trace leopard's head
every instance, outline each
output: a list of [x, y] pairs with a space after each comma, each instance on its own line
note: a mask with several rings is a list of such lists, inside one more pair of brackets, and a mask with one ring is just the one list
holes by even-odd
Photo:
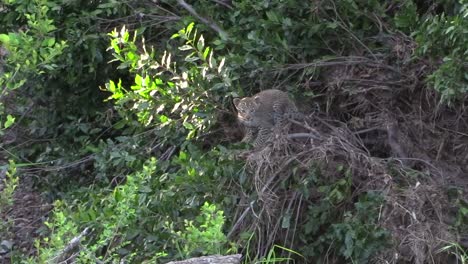
[[235, 106], [238, 113], [238, 119], [241, 121], [246, 121], [251, 119], [253, 115], [256, 111], [258, 107], [258, 102], [257, 98], [246, 97], [241, 99], [237, 98], [234, 99], [233, 102]]

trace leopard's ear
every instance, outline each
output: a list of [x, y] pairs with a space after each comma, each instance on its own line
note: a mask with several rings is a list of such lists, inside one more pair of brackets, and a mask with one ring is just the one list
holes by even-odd
[[254, 101], [255, 105], [259, 105], [260, 104], [260, 100], [261, 101], [259, 96], [255, 96], [254, 99]]
[[241, 100], [239, 98], [235, 98], [234, 97], [233, 102], [236, 108], [238, 108], [238, 106]]

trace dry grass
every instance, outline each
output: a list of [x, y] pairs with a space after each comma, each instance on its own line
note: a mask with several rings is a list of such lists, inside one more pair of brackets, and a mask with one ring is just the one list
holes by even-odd
[[[254, 195], [244, 191], [245, 205], [238, 213], [237, 222], [229, 236], [237, 235], [239, 230], [255, 232], [257, 256], [264, 256], [275, 243], [294, 249], [301, 243], [297, 241], [296, 227], [304, 222], [304, 213], [309, 205], [317, 203], [324, 196], [312, 185], [307, 185], [311, 168], [319, 168], [328, 182], [334, 182], [344, 175], [336, 169], [342, 166], [350, 170], [352, 186], [351, 199], [369, 191], [378, 191], [383, 195], [385, 201], [378, 216], [379, 224], [391, 233], [393, 246], [374, 258], [375, 263], [447, 263], [446, 256], [437, 251], [449, 241], [457, 243], [460, 236], [453, 227], [457, 208], [448, 194], [451, 189], [460, 190], [458, 199], [467, 200], [468, 136], [467, 111], [463, 102], [451, 108], [441, 105], [439, 97], [424, 86], [423, 80], [427, 73], [423, 64], [417, 62], [400, 65], [392, 65], [391, 58], [371, 59], [353, 57], [336, 59], [332, 62], [295, 65], [290, 65], [281, 70], [321, 67], [323, 86], [314, 92], [325, 96], [318, 96], [322, 111], [308, 117], [304, 123], [293, 122], [293, 128], [276, 129], [274, 142], [262, 149], [250, 152], [246, 159], [246, 173], [251, 175]], [[401, 61], [407, 61], [409, 52], [401, 46], [393, 55]], [[296, 186], [288, 185], [292, 180], [307, 187], [310, 194], [307, 198]], [[285, 228], [285, 217], [289, 217], [288, 228]]]

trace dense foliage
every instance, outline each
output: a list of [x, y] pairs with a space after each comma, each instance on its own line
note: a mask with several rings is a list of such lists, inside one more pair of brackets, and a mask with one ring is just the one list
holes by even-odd
[[[158, 263], [195, 256], [243, 252], [247, 263], [294, 261], [298, 263], [367, 263], [393, 245], [390, 232], [381, 222], [380, 215], [384, 203], [390, 201], [383, 190], [360, 191], [345, 163], [334, 171], [342, 178], [328, 177], [329, 172], [319, 165], [295, 178], [302, 170], [297, 165], [290, 180], [284, 180], [282, 188], [296, 190], [307, 200], [315, 189], [320, 199], [305, 203], [300, 217], [285, 212], [280, 229], [297, 232], [289, 245], [270, 243], [268, 248], [257, 248], [258, 240], [267, 239], [269, 235], [251, 229], [229, 234], [239, 217], [239, 204], [252, 206], [257, 197], [248, 166], [238, 155], [249, 146], [237, 143], [240, 139], [231, 102], [233, 97], [248, 95], [267, 88], [277, 88], [290, 92], [306, 112], [318, 105], [320, 110], [343, 122], [351, 121], [351, 113], [335, 114], [346, 100], [360, 91], [321, 84], [331, 74], [328, 68], [338, 64], [355, 65], [362, 63], [388, 61], [401, 68], [423, 61], [427, 68], [411, 76], [422, 80], [417, 86], [435, 94], [439, 104], [463, 104], [468, 87], [468, 4], [467, 0], [434, 2], [414, 1], [360, 1], [244, 0], [240, 1], [112, 0], [89, 1], [71, 0], [5, 0], [0, 5], [0, 117], [5, 180], [0, 199], [0, 213], [13, 204], [13, 194], [20, 178], [33, 178], [35, 190], [40, 190], [46, 202], [55, 205], [34, 243], [35, 252], [15, 248], [9, 255], [12, 263], [48, 263], [66, 258], [62, 253], [73, 238], [82, 234], [84, 238], [74, 258], [80, 263]], [[467, 205], [460, 190], [454, 199], [459, 210], [453, 229], [458, 231], [467, 229]], [[0, 241], [11, 236], [10, 228], [7, 223], [0, 225]], [[415, 184], [418, 180], [401, 180], [403, 186]], [[356, 106], [356, 115], [366, 111]], [[194, 14], [187, 5], [199, 13]]]

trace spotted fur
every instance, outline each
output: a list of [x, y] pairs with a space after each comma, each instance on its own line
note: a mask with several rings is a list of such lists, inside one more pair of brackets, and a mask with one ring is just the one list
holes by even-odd
[[274, 126], [284, 126], [288, 118], [297, 119], [303, 118], [303, 116], [298, 110], [293, 101], [288, 97], [287, 93], [274, 89], [269, 90], [265, 90], [251, 97], [239, 98], [234, 99], [234, 104], [238, 112], [238, 119], [246, 128], [246, 135], [242, 141], [247, 142], [254, 141], [254, 147], [262, 147], [271, 139]]

